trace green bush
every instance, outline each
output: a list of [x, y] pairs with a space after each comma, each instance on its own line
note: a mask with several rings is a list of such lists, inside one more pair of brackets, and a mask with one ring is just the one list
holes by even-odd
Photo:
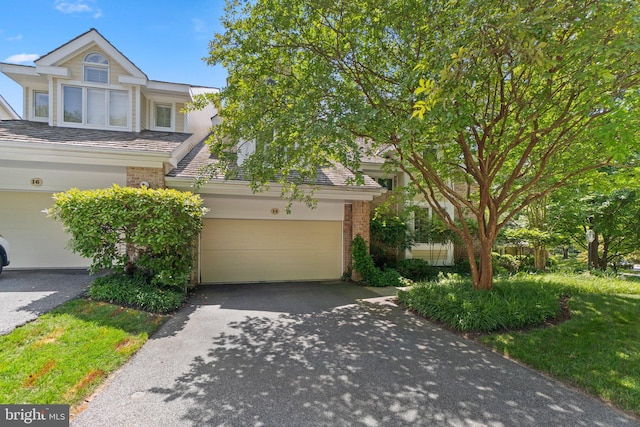
[[429, 282], [413, 286], [408, 290], [398, 292], [398, 298], [401, 303], [429, 319], [441, 322], [459, 331], [480, 331], [485, 332], [539, 325], [558, 316], [560, 312], [559, 291], [557, 287], [519, 277], [494, 281], [493, 289], [489, 291], [474, 290], [470, 280], [457, 275], [443, 276], [436, 282]]
[[183, 304], [186, 298], [186, 293], [174, 287], [165, 287], [152, 284], [150, 277], [142, 272], [138, 271], [131, 276], [123, 273], [116, 273], [95, 279], [89, 289], [89, 295], [93, 300], [104, 301], [136, 308], [153, 313], [165, 314], [176, 310]]
[[396, 269], [401, 276], [414, 281], [425, 281], [432, 280], [437, 277], [438, 271], [437, 269], [429, 265], [426, 261], [419, 259], [406, 259], [398, 262]]
[[54, 194], [54, 205], [49, 211], [50, 216], [61, 221], [71, 235], [70, 247], [73, 251], [92, 260], [90, 270], [94, 272], [104, 269], [124, 270], [126, 266], [130, 272], [138, 268], [150, 273], [152, 284], [185, 287], [189, 280], [194, 263], [193, 244], [202, 227], [202, 217], [206, 211], [201, 198], [188, 192], [166, 189], [146, 189], [114, 186], [110, 188], [81, 191], [76, 189]]
[[352, 248], [352, 252], [354, 264], [354, 269], [360, 274], [367, 285], [376, 287], [393, 286], [402, 286], [402, 278], [396, 270], [392, 269], [387, 269], [383, 271], [376, 267], [368, 251], [366, 241], [358, 234], [353, 241]]
[[520, 268], [520, 261], [514, 256], [509, 254], [505, 254], [501, 255], [495, 252], [492, 255], [492, 261], [495, 274], [503, 273], [514, 274], [518, 272]]

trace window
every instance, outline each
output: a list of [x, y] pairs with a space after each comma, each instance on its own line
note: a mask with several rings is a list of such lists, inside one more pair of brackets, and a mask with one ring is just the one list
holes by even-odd
[[35, 118], [39, 118], [48, 119], [49, 113], [49, 96], [47, 92], [34, 92], [34, 99], [33, 114]]
[[109, 63], [106, 57], [99, 53], [89, 53], [84, 60], [84, 81], [87, 82], [107, 84], [109, 81]]
[[377, 181], [377, 183], [388, 190], [393, 190], [393, 179], [382, 178], [378, 178]]
[[422, 244], [445, 243], [450, 242], [452, 238], [452, 233], [440, 218], [432, 214], [431, 209], [427, 207], [417, 207], [414, 211], [414, 238], [415, 244]]
[[154, 117], [155, 121], [154, 123], [154, 127], [159, 128], [172, 128], [172, 108], [171, 104], [167, 104], [155, 103], [155, 112]]
[[83, 89], [79, 87], [63, 86], [63, 121], [70, 123], [82, 123], [83, 121], [82, 97], [83, 93]]
[[69, 86], [63, 85], [63, 122], [68, 123], [76, 123], [89, 125], [97, 127], [127, 127], [129, 120], [129, 97], [127, 91]]

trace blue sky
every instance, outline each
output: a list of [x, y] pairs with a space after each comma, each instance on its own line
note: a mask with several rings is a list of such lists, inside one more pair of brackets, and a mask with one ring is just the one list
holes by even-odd
[[[33, 66], [34, 60], [92, 28], [96, 29], [151, 79], [156, 80], [205, 86], [220, 87], [225, 86], [226, 72], [221, 66], [207, 66], [202, 59], [208, 52], [208, 45], [214, 34], [223, 30], [219, 20], [223, 14], [224, 0], [160, 0], [148, 1], [128, 0], [26, 0], [20, 1], [0, 0], [0, 61]], [[0, 73], [0, 93], [18, 113], [22, 115], [22, 92], [17, 83]]]

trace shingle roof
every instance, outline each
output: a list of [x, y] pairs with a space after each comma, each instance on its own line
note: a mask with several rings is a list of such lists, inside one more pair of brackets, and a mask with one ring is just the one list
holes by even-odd
[[6, 120], [0, 122], [0, 141], [11, 141], [84, 148], [114, 149], [118, 150], [142, 152], [170, 153], [191, 136], [191, 134], [183, 133], [151, 131], [131, 132], [86, 129], [80, 128], [52, 127], [45, 123], [32, 122], [24, 120]]
[[[168, 174], [170, 177], [194, 179], [203, 165], [215, 164], [219, 161], [210, 153], [209, 148], [204, 142], [201, 142], [186, 156], [180, 161], [177, 167]], [[364, 185], [356, 186], [348, 182], [355, 177], [352, 172], [340, 165], [319, 169], [314, 185], [349, 187], [367, 189], [377, 189], [381, 187], [372, 179], [365, 175]], [[232, 180], [243, 181], [243, 176], [242, 169], [239, 169], [237, 176]], [[218, 175], [214, 179], [224, 180], [223, 175]]]

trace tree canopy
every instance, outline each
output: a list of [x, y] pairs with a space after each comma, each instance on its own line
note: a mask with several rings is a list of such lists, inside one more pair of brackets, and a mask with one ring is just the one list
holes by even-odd
[[[208, 63], [225, 65], [229, 73], [228, 85], [220, 94], [222, 121], [211, 149], [223, 159], [232, 159], [238, 143], [255, 140], [259, 148], [243, 165], [243, 173], [257, 188], [274, 181], [283, 183], [289, 196], [301, 197], [300, 186], [314, 177], [318, 167], [337, 162], [356, 172], [365, 156], [385, 152], [393, 169], [407, 173], [412, 183], [407, 190], [422, 194], [438, 216], [465, 241], [475, 287], [486, 289], [492, 286], [491, 248], [501, 228], [532, 202], [544, 197], [581, 174], [625, 157], [636, 142], [638, 91], [640, 79], [640, 44], [638, 3], [633, 0], [539, 0], [431, 0], [340, 0], [333, 2], [314, 0], [228, 1], [223, 22], [225, 29], [211, 41]], [[445, 203], [454, 205], [455, 218], [448, 214]], [[471, 218], [478, 223], [473, 228], [460, 218]], [[480, 263], [475, 259], [478, 243], [480, 247]]]

